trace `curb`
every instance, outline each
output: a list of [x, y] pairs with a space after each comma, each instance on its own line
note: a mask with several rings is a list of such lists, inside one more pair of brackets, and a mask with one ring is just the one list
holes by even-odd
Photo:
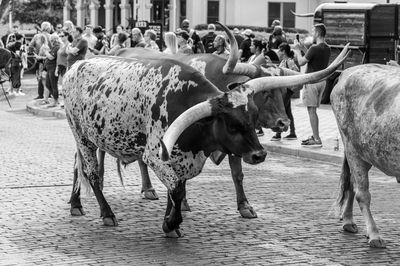
[[344, 156], [343, 151], [336, 154], [328, 154], [320, 152], [319, 149], [315, 150], [312, 149], [314, 148], [305, 148], [301, 147], [299, 148], [287, 147], [278, 145], [261, 143], [264, 148], [265, 149], [269, 152], [273, 152], [275, 153], [293, 156], [302, 158], [316, 160], [330, 163], [339, 164], [341, 165], [343, 161]]
[[64, 119], [66, 118], [65, 111], [62, 109], [58, 107], [54, 108], [44, 109], [39, 107], [38, 104], [39, 101], [33, 100], [26, 105], [26, 109], [28, 112], [38, 116], [47, 117], [54, 117], [60, 119]]
[[[0, 101], [6, 101], [6, 97], [4, 95], [2, 91], [0, 91]], [[16, 96], [14, 94], [11, 94], [7, 95], [7, 97], [10, 101], [10, 99], [14, 99]]]

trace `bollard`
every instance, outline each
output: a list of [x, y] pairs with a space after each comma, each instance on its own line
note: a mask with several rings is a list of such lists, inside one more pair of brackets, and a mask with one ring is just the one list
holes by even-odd
[[337, 135], [336, 138], [334, 140], [334, 151], [338, 151], [339, 149], [339, 140]]

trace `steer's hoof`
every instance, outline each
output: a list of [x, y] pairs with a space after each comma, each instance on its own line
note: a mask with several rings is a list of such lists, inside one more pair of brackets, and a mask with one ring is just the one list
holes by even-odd
[[344, 231], [352, 233], [357, 233], [358, 231], [357, 225], [355, 224], [347, 224], [343, 225], [343, 227]]
[[191, 211], [190, 207], [186, 199], [183, 199], [181, 203], [181, 211]]
[[104, 217], [103, 220], [103, 224], [106, 226], [118, 226], [118, 223], [116, 218], [115, 216], [113, 217]]
[[143, 190], [142, 192], [142, 196], [144, 199], [153, 200], [158, 200], [159, 198], [156, 192], [152, 187], [151, 189]]
[[257, 218], [257, 214], [251, 206], [245, 206], [247, 207], [243, 207], [239, 209], [239, 211], [242, 217], [245, 218], [249, 219], [256, 218]]
[[386, 244], [384, 240], [380, 238], [376, 239], [370, 239], [368, 242], [371, 248], [386, 248]]
[[74, 207], [76, 208], [71, 208], [70, 212], [72, 216], [81, 216], [85, 215], [85, 212], [84, 212], [82, 207]]
[[162, 228], [166, 236], [166, 237], [171, 238], [179, 238], [184, 236], [183, 232], [178, 228], [172, 229], [172, 230], [168, 227], [167, 222], [164, 222], [162, 226]]
[[179, 238], [184, 236], [183, 232], [179, 229], [175, 229], [170, 232], [164, 234], [167, 236], [165, 237], [170, 238]]

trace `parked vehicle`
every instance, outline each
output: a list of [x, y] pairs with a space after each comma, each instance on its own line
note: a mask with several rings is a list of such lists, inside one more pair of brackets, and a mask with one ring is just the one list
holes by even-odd
[[340, 74], [344, 69], [357, 65], [368, 63], [374, 63], [385, 64], [390, 60], [399, 61], [398, 51], [400, 27], [399, 11], [400, 5], [396, 4], [353, 3], [326, 3], [318, 6], [313, 14], [294, 14], [300, 17], [313, 17], [315, 23], [324, 23], [327, 29], [326, 41], [330, 45], [332, 54], [331, 61], [340, 53], [346, 43], [350, 42], [352, 52], [343, 65], [342, 69], [337, 71], [328, 79], [326, 88], [321, 103], [329, 103], [330, 93]]

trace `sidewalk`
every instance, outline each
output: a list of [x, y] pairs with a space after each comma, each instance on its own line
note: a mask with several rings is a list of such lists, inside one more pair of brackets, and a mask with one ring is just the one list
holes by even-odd
[[[333, 113], [330, 105], [321, 105], [317, 111], [319, 118], [320, 135], [322, 140], [323, 146], [322, 148], [313, 148], [301, 146], [301, 140], [305, 139], [312, 135], [307, 110], [302, 103], [301, 99], [292, 99], [292, 110], [295, 122], [296, 132], [298, 139], [294, 140], [270, 141], [271, 137], [275, 134], [270, 130], [264, 128], [264, 136], [259, 138], [261, 144], [265, 147], [267, 151], [321, 161], [338, 164], [342, 164], [343, 154], [343, 146]], [[26, 104], [27, 111], [38, 116], [53, 117], [62, 119], [65, 118], [65, 110], [59, 107], [47, 108], [39, 104], [41, 100], [32, 100]], [[337, 136], [339, 139], [339, 151], [334, 151], [334, 140]], [[289, 132], [283, 132], [282, 137], [286, 136]]]

